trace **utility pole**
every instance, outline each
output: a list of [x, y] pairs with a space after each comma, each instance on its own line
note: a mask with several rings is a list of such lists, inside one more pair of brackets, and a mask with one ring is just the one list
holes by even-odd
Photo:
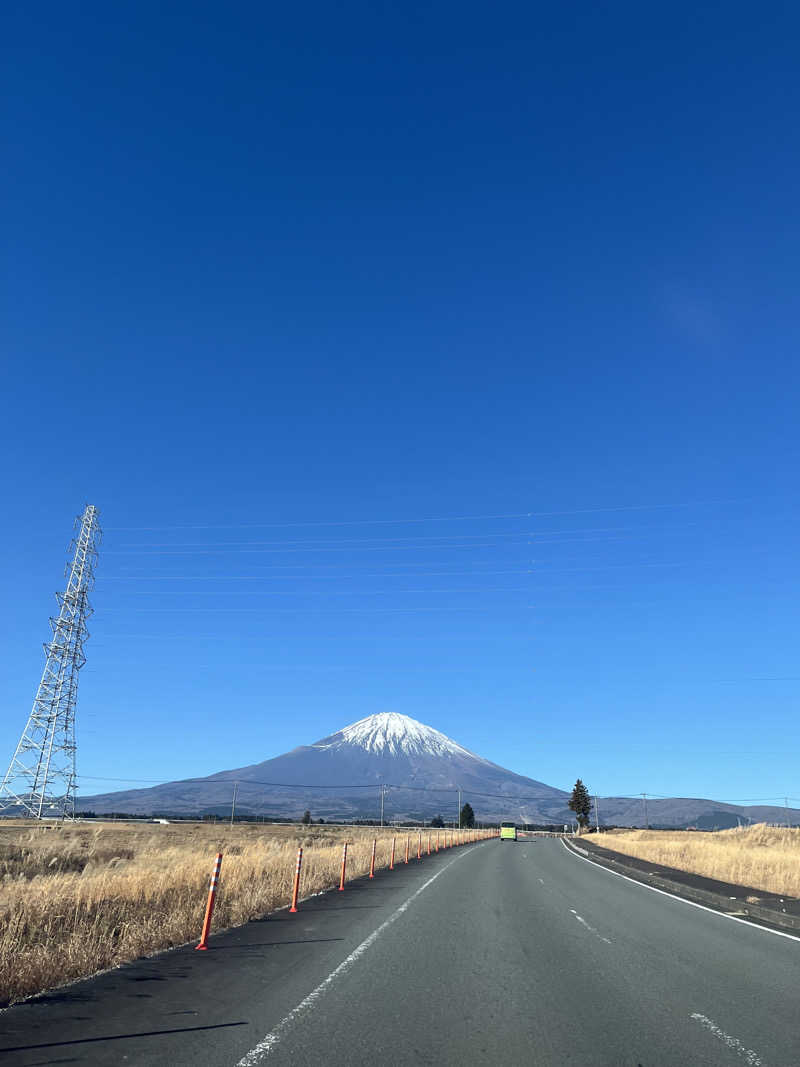
[[461, 806], [462, 791], [460, 785], [458, 788], [458, 828], [461, 828]]
[[235, 782], [234, 784], [232, 804], [230, 825], [232, 827], [234, 823], [235, 809], [238, 787], [239, 782]]
[[78, 673], [85, 663], [83, 644], [89, 635], [86, 623], [92, 612], [88, 597], [94, 583], [94, 572], [101, 535], [96, 507], [89, 504], [75, 521], [76, 534], [70, 546], [72, 558], [67, 566], [68, 578], [65, 591], [56, 594], [59, 605], [59, 615], [50, 619], [52, 638], [45, 646], [46, 662], [31, 712], [0, 788], [0, 812], [39, 819], [57, 816], [63, 819], [74, 819], [77, 784], [75, 721], [77, 706]]
[[649, 829], [649, 825], [647, 803], [647, 795], [643, 791], [642, 795], [644, 807], [644, 811], [645, 829]]
[[384, 826], [384, 808], [385, 786], [381, 783], [380, 792], [380, 825], [382, 829]]
[[785, 805], [787, 814], [786, 815], [786, 822], [788, 828], [790, 825], [788, 807], [788, 797], [785, 797]]
[[599, 809], [598, 798], [595, 794], [595, 804], [596, 826], [596, 830], [599, 834]]

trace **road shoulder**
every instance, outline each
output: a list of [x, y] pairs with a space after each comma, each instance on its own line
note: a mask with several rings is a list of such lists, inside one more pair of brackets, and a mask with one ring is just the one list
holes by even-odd
[[[598, 865], [641, 883], [734, 917], [772, 928], [800, 933], [800, 900], [769, 893], [753, 888], [727, 883], [617, 852], [605, 846], [597, 845], [584, 838], [578, 843], [564, 839], [566, 845], [571, 851]], [[748, 898], [758, 897], [757, 901]]]

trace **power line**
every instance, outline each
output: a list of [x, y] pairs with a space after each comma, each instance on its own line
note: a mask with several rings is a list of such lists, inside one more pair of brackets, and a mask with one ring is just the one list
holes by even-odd
[[168, 592], [161, 590], [131, 590], [129, 595], [136, 596], [261, 596], [265, 597], [276, 596], [364, 596], [387, 595], [424, 594], [465, 594], [495, 592], [530, 592], [530, 586], [517, 587], [449, 588], [355, 590], [351, 589], [343, 590], [330, 589], [318, 590], [312, 589], [272, 590], [172, 590]]
[[[113, 555], [142, 555], [149, 557], [177, 555], [189, 556], [200, 555], [225, 555], [227, 550], [211, 548], [207, 549], [187, 549], [148, 551], [110, 550]], [[325, 552], [352, 552], [353, 548], [314, 548], [304, 547], [302, 548], [245, 548], [240, 550], [241, 554], [277, 554]], [[469, 549], [506, 547], [495, 542], [458, 544], [426, 546], [441, 551], [448, 549]], [[378, 547], [362, 547], [357, 551], [368, 552], [409, 551], [419, 550], [418, 544], [411, 545], [389, 544]], [[525, 539], [521, 544], [535, 543]]]
[[505, 574], [520, 575], [537, 573], [531, 568], [520, 570], [494, 570], [486, 571], [464, 570], [400, 572], [364, 572], [357, 574], [313, 574], [215, 575], [182, 576], [168, 575], [120, 575], [104, 576], [102, 581], [246, 581], [304, 579], [313, 578], [348, 579], [382, 577], [467, 576], [496, 575]]
[[107, 528], [113, 530], [140, 531], [174, 529], [248, 529], [273, 528], [324, 527], [333, 527], [371, 525], [393, 525], [420, 524], [432, 522], [467, 521], [482, 521], [530, 518], [532, 513], [528, 512], [521, 513], [516, 513], [426, 517], [420, 517], [397, 519], [380, 519], [312, 521], [235, 524], [191, 524], [139, 527], [121, 526]]
[[[270, 615], [323, 615], [327, 614], [380, 615], [415, 615], [419, 612], [431, 613], [440, 612], [457, 615], [461, 612], [495, 611], [495, 607], [395, 607], [319, 607], [311, 604], [305, 607], [273, 607], [269, 609]], [[205, 611], [209, 609], [201, 605], [195, 605], [190, 607], [160, 607], [103, 608], [103, 615], [116, 614], [152, 615], [156, 610], [160, 614], [175, 611]], [[259, 607], [214, 607], [214, 615], [232, 611], [259, 613], [266, 609]], [[507, 611], [513, 608], [532, 608], [534, 604], [522, 604], [512, 605], [504, 604], [501, 609]]]
[[[480, 540], [487, 537], [500, 538], [526, 537], [531, 538], [561, 534], [586, 533], [621, 533], [646, 529], [664, 529], [664, 526], [648, 527], [625, 526], [621, 527], [586, 527], [576, 530], [572, 528], [551, 530], [492, 531], [475, 534], [452, 533], [444, 535], [427, 535], [351, 538], [274, 539], [264, 541], [254, 541], [146, 542], [121, 543], [119, 547], [128, 548], [142, 547], [146, 548], [213, 547], [237, 547], [273, 545], [302, 545], [359, 544], [383, 543]], [[698, 525], [697, 523], [684, 524], [681, 528]]]
[[442, 522], [480, 521], [539, 518], [575, 515], [656, 510], [674, 510], [713, 505], [746, 503], [775, 498], [739, 497], [676, 502], [661, 502], [648, 504], [616, 505], [601, 507], [535, 512], [531, 511], [510, 513], [415, 517], [392, 519], [321, 520], [305, 521], [234, 524], [224, 523], [183, 524], [152, 526], [119, 526], [106, 528], [117, 531], [138, 531], [200, 529], [248, 529], [355, 526], [374, 525], [400, 525]]
[[[240, 773], [236, 778], [196, 777], [174, 780], [104, 777], [100, 776], [81, 775], [82, 780], [92, 781], [168, 785], [194, 785], [237, 784], [241, 786], [258, 786], [274, 788], [299, 789], [308, 791], [325, 790], [373, 790], [377, 787], [375, 782], [367, 783], [327, 785], [300, 783], [275, 782], [256, 779], [243, 779]], [[435, 793], [450, 793], [460, 791], [465, 795], [504, 800], [513, 803], [518, 801], [535, 802], [559, 801], [562, 797], [547, 795], [512, 795], [505, 793], [499, 794], [471, 789], [455, 785], [436, 787], [426, 787], [384, 782], [384, 788], [397, 791]], [[766, 803], [771, 801], [800, 800], [800, 797], [787, 796], [752, 798], [690, 798], [657, 794], [648, 791], [646, 795], [649, 800], [705, 799], [713, 803]], [[621, 800], [642, 801], [643, 793], [615, 793], [599, 798], [605, 800]], [[563, 796], [568, 797], [569, 791], [564, 789]]]
[[455, 540], [462, 541], [484, 539], [488, 536], [496, 538], [532, 537], [537, 535], [531, 531], [515, 531], [472, 534], [429, 535], [361, 538], [290, 539], [262, 541], [174, 542], [145, 542], [121, 543], [120, 547], [126, 548], [230, 547], [242, 547], [272, 545], [301, 545], [360, 544], [410, 542], [451, 541]]

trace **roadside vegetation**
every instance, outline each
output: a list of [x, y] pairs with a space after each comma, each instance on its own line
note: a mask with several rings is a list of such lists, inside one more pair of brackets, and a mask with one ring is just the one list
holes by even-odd
[[[213, 860], [217, 850], [224, 854], [212, 930], [239, 925], [289, 903], [298, 844], [304, 846], [301, 898], [339, 884], [343, 841], [348, 840], [348, 878], [368, 873], [373, 838], [378, 837], [376, 867], [388, 867], [393, 831], [367, 827], [355, 827], [236, 824], [69, 824], [49, 827], [20, 822], [0, 826], [0, 1005], [160, 950], [199, 938]], [[397, 830], [397, 861], [404, 860], [406, 831]], [[411, 831], [412, 856], [416, 857], [417, 831]], [[429, 831], [423, 831], [423, 848]]]
[[591, 835], [591, 842], [639, 858], [723, 881], [785, 896], [800, 897], [800, 829], [758, 825], [717, 832], [629, 830]]

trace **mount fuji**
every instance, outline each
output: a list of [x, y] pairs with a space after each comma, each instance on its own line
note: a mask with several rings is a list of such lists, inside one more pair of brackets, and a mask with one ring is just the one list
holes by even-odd
[[[459, 795], [471, 804], [478, 820], [510, 819], [520, 823], [559, 824], [572, 822], [567, 792], [512, 772], [475, 754], [442, 733], [404, 714], [380, 713], [366, 717], [310, 745], [301, 746], [275, 758], [201, 778], [172, 782], [155, 787], [79, 798], [78, 808], [101, 813], [181, 815], [230, 814], [235, 789], [237, 812], [243, 815], [262, 815], [296, 819], [308, 808], [315, 820], [375, 819], [379, 816], [381, 787], [385, 787], [385, 815], [387, 820], [427, 820], [440, 813], [448, 822], [456, 815]], [[747, 807], [697, 798], [653, 798], [648, 801], [649, 825], [714, 829], [735, 826], [740, 822], [787, 821], [800, 825], [800, 810], [765, 806]], [[604, 824], [644, 826], [642, 798], [600, 797], [600, 818]]]
[[297, 816], [308, 808], [316, 818], [374, 818], [379, 813], [381, 785], [386, 785], [385, 809], [387, 817], [428, 818], [440, 812], [453, 817], [460, 787], [463, 799], [486, 818], [501, 816], [536, 821], [566, 809], [567, 793], [512, 772], [476, 755], [439, 731], [405, 715], [391, 712], [370, 715], [319, 741], [265, 761], [202, 778], [168, 783], [156, 787], [80, 798], [80, 807], [98, 812], [183, 814], [231, 811], [233, 785], [237, 782], [237, 811], [243, 814]]

